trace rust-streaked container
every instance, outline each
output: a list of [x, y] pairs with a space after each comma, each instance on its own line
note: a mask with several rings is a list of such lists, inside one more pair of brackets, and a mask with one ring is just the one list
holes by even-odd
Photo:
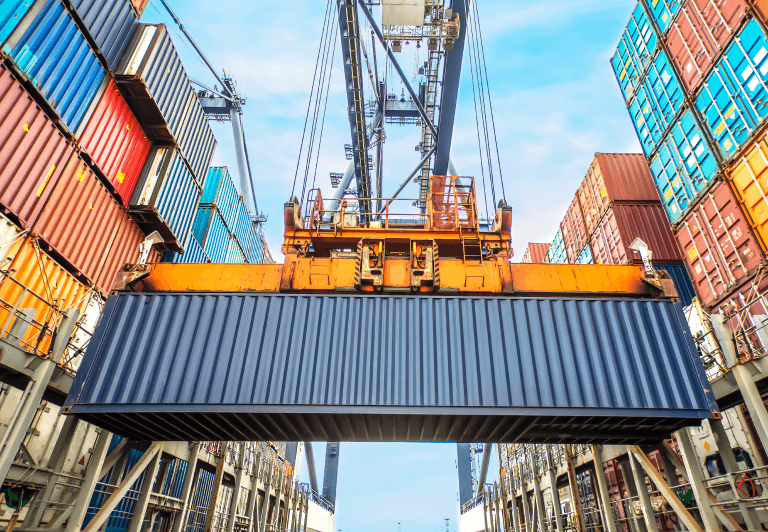
[[11, 74], [4, 65], [0, 64], [0, 204], [4, 214], [12, 214], [24, 228], [32, 225], [60, 177], [68, 159], [74, 154], [74, 150], [52, 122], [36, 104], [31, 97]]
[[53, 330], [61, 320], [62, 312], [67, 309], [74, 308], [83, 309], [88, 303], [93, 292], [37, 246], [35, 237], [28, 237], [13, 257], [3, 256], [0, 260], [11, 259], [9, 268], [11, 279], [0, 273], [0, 299], [3, 303], [0, 307], [0, 328], [4, 325], [9, 316], [8, 306], [12, 307], [17, 304], [19, 309], [34, 309], [33, 319], [21, 341], [21, 345], [29, 351], [44, 354], [48, 351]]
[[759, 240], [764, 252], [768, 251], [768, 132], [763, 132], [741, 155], [725, 173], [732, 186], [752, 228]]
[[706, 75], [719, 54], [734, 34], [745, 16], [748, 4], [743, 0], [714, 1], [710, 0], [686, 0], [667, 37], [667, 48], [689, 94], [696, 89]]
[[587, 238], [586, 227], [579, 201], [578, 195], [576, 195], [571, 203], [561, 224], [561, 230], [569, 263], [573, 263], [578, 257], [585, 245]]
[[87, 280], [93, 282], [101, 270], [115, 235], [123, 218], [122, 208], [96, 176], [80, 157], [72, 157], [32, 229], [55, 253], [59, 255]]
[[[107, 257], [99, 274], [94, 283], [105, 295], [109, 292], [116, 274], [124, 264], [137, 264], [140, 253], [140, 246], [145, 238], [145, 234], [133, 220], [126, 211], [121, 210], [121, 216], [120, 225], [115, 237], [112, 242]], [[148, 262], [159, 261], [159, 256], [150, 257]]]
[[[526, 249], [521, 262], [526, 263], [543, 264], [548, 250], [551, 244], [547, 243], [529, 243]], [[250, 263], [250, 256], [249, 261]]]
[[596, 153], [592, 163], [577, 193], [582, 211], [588, 236], [592, 234], [604, 216], [610, 204], [614, 202], [636, 203], [641, 202], [660, 202], [659, 197], [643, 154], [610, 154]]
[[681, 248], [696, 290], [703, 305], [712, 306], [725, 295], [752, 275], [765, 257], [745, 215], [728, 182], [722, 182], [714, 189], [707, 193], [684, 219], [675, 233]]
[[616, 204], [610, 207], [593, 234], [591, 241], [593, 255], [595, 264], [606, 264], [621, 265], [642, 263], [642, 259], [638, 252], [628, 249], [636, 237], [642, 239], [652, 252], [652, 260], [656, 263], [671, 264], [680, 263], [682, 259], [669, 226], [663, 207], [658, 204]]
[[736, 291], [723, 300], [712, 312], [727, 315], [729, 328], [734, 332], [737, 340], [737, 347], [740, 353], [756, 355], [765, 353], [768, 346], [768, 276], [760, 272], [747, 281]]
[[124, 205], [127, 204], [138, 180], [150, 149], [151, 144], [125, 100], [119, 91], [114, 81], [110, 81], [86, 127], [80, 138], [80, 147], [85, 156], [89, 157], [112, 185], [116, 194], [120, 197]]

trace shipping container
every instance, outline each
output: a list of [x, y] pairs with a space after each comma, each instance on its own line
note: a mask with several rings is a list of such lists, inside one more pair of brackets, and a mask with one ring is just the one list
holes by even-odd
[[616, 204], [611, 206], [593, 234], [591, 241], [595, 263], [621, 265], [643, 263], [639, 253], [628, 248], [637, 237], [647, 244], [652, 253], [653, 260], [662, 263], [672, 263], [681, 262], [681, 257], [662, 206], [657, 204]]
[[208, 172], [200, 203], [202, 205], [207, 205], [212, 204], [216, 206], [221, 214], [227, 227], [231, 229], [234, 228], [239, 198], [238, 192], [227, 167], [211, 167]]
[[110, 71], [114, 71], [117, 66], [135, 31], [138, 24], [138, 17], [132, 6], [128, 0], [68, 0], [84, 27], [95, 43], [97, 52], [103, 57]]
[[573, 263], [578, 264], [594, 264], [594, 258], [590, 243], [587, 243], [580, 252], [579, 254], [573, 262]]
[[711, 0], [686, 0], [666, 40], [667, 48], [688, 92], [694, 92], [722, 50], [739, 27], [747, 9], [747, 3], [743, 0], [734, 0], [715, 2]]
[[763, 132], [734, 162], [734, 166], [726, 171], [726, 175], [732, 186], [749, 222], [765, 251], [768, 251], [768, 132]]
[[74, 150], [57, 128], [7, 69], [4, 65], [0, 64], [0, 205], [4, 214], [11, 214], [25, 228], [32, 225], [59, 179], [70, 157], [74, 157]]
[[83, 120], [87, 119], [100, 90], [104, 89], [107, 75], [83, 34], [61, 0], [37, 0], [31, 7], [24, 18], [2, 46], [2, 52], [13, 61], [17, 69], [25, 75], [48, 104], [62, 120], [62, 125], [74, 135]]
[[0, 5], [0, 45], [2, 45], [23, 18], [31, 6], [34, 0], [4, 0]]
[[247, 263], [246, 258], [244, 253], [241, 247], [236, 238], [233, 235], [230, 240], [227, 253], [225, 263]]
[[[103, 266], [95, 282], [96, 286], [106, 295], [111, 288], [116, 275], [125, 264], [136, 264], [140, 256], [140, 247], [147, 236], [125, 210], [121, 209], [121, 222]], [[151, 258], [148, 262], [152, 262]]]
[[581, 252], [587, 240], [586, 226], [580, 205], [578, 195], [576, 195], [571, 203], [561, 224], [561, 229], [568, 259], [569, 262], [574, 262]]
[[740, 354], [748, 356], [758, 356], [766, 353], [768, 346], [768, 278], [764, 273], [760, 272], [745, 283], [735, 292], [722, 301], [712, 312], [729, 316], [727, 322], [737, 341], [736, 344]]
[[[679, 305], [670, 300], [536, 298], [325, 295], [250, 293], [226, 294], [118, 293], [111, 296], [65, 405], [66, 411], [131, 439], [163, 441], [251, 440], [256, 441], [326, 439], [360, 441], [461, 441], [606, 443], [657, 442], [679, 427], [697, 425], [717, 408]], [[359, 316], [339, 328], [339, 316]], [[527, 434], [513, 429], [525, 425]]]
[[659, 264], [654, 261], [653, 266], [656, 270], [666, 271], [672, 279], [675, 285], [680, 301], [684, 307], [690, 305], [693, 299], [696, 295], [692, 282], [686, 267], [684, 264]]
[[236, 214], [234, 226], [231, 228], [232, 232], [241, 244], [243, 248], [243, 244], [248, 242], [248, 238], [252, 225], [251, 217], [245, 204], [241, 196], [236, 207]]
[[207, 255], [193, 234], [188, 238], [184, 253], [166, 252], [162, 258], [162, 262], [183, 263], [207, 263], [211, 262]]
[[130, 199], [150, 150], [151, 144], [131, 110], [120, 93], [114, 81], [110, 81], [95, 110], [80, 136], [79, 144], [84, 156], [89, 158], [111, 183], [116, 194], [126, 204]]
[[544, 263], [557, 264], [566, 264], [568, 261], [563, 238], [562, 231], [558, 229], [552, 243], [547, 251], [545, 258]]
[[213, 206], [200, 206], [195, 217], [193, 229], [193, 236], [200, 243], [211, 262], [216, 263], [222, 263], [226, 261], [231, 234], [224, 223], [223, 219], [217, 209]]
[[156, 246], [158, 250], [182, 252], [193, 223], [201, 192], [184, 160], [176, 149], [152, 147], [141, 175], [131, 199], [129, 208], [134, 218], [147, 233], [156, 230], [164, 237], [165, 244]]
[[546, 255], [550, 245], [549, 243], [529, 243], [525, 251], [521, 262], [524, 263], [540, 264], [545, 262]]
[[681, 0], [647, 0], [651, 16], [662, 35], [665, 34], [674, 21], [679, 10], [680, 10]]
[[694, 119], [691, 110], [686, 110], [673, 125], [650, 163], [650, 169], [660, 197], [671, 223], [677, 222], [682, 215], [695, 201], [700, 192], [704, 190], [718, 172], [718, 165]]
[[[658, 43], [658, 37], [652, 26], [649, 18], [641, 2], [638, 2], [621, 37], [620, 46], [612, 60], [615, 74], [621, 85], [623, 80], [632, 73], [641, 77], [649, 63]], [[627, 89], [624, 95], [627, 99], [631, 97], [631, 90]], [[633, 78], [628, 81], [636, 83]]]
[[49, 250], [60, 256], [77, 271], [76, 275], [81, 275], [90, 282], [95, 282], [105, 260], [122, 220], [123, 210], [105, 187], [80, 157], [72, 156], [68, 162], [61, 177], [54, 188], [49, 199], [32, 228], [34, 232], [49, 246]]
[[117, 82], [146, 133], [152, 140], [178, 143], [179, 136], [183, 129], [190, 103], [191, 84], [165, 26], [140, 24], [135, 33], [115, 73]]
[[768, 22], [768, 0], [750, 0], [750, 4], [754, 9], [757, 16], [764, 22]]
[[190, 87], [189, 91], [187, 117], [178, 138], [179, 147], [199, 185], [203, 186], [206, 179], [211, 158], [215, 149], [216, 143], [208, 118], [203, 109], [196, 92]]
[[136, 12], [138, 17], [142, 15], [150, 0], [130, 0], [132, 6]]
[[610, 154], [596, 153], [591, 165], [577, 193], [585, 222], [587, 235], [591, 235], [611, 204], [615, 202], [659, 202], [659, 196], [645, 160], [641, 154]]
[[682, 250], [686, 264], [701, 302], [705, 306], [712, 306], [729, 291], [743, 282], [753, 273], [765, 257], [739, 203], [731, 190], [728, 182], [723, 182], [707, 193], [683, 220], [676, 232], [676, 236]]
[[703, 84], [696, 99], [696, 108], [704, 115], [706, 124], [714, 138], [718, 141], [726, 158], [735, 154], [768, 113], [766, 80], [768, 80], [768, 55], [766, 51], [768, 40], [756, 20], [750, 20], [734, 38]]
[[[249, 263], [264, 263], [264, 257], [265, 253], [264, 249], [265, 245], [263, 239], [261, 228], [259, 223], [253, 221], [246, 251], [246, 257]], [[541, 259], [542, 261], [546, 253], [546, 248], [541, 254]], [[550, 245], [546, 244], [547, 248]]]
[[27, 318], [20, 322], [21, 331], [26, 330], [18, 340], [23, 348], [33, 353], [46, 354], [50, 346], [52, 334], [62, 317], [62, 309], [82, 309], [87, 306], [93, 291], [78, 280], [39, 247], [34, 237], [27, 237], [14, 256], [1, 257], [5, 270], [11, 272], [10, 278], [4, 274], [0, 274], [0, 327], [4, 327], [14, 306], [22, 312], [28, 313]]
[[615, 75], [621, 89], [625, 102], [629, 102], [632, 98], [641, 80], [641, 74], [644, 70], [644, 65], [640, 64], [639, 59], [634, 52], [634, 43], [629, 43], [625, 33], [621, 39], [611, 62]]

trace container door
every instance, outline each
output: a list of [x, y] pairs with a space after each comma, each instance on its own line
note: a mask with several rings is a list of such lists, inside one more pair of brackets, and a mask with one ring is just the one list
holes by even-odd
[[648, 4], [653, 18], [662, 34], [665, 34], [671, 25], [680, 8], [681, 0], [648, 0]]
[[662, 133], [656, 111], [648, 97], [648, 92], [647, 83], [643, 83], [637, 90], [634, 98], [630, 104], [629, 111], [644, 153], [647, 156], [651, 155], [660, 139]]
[[758, 125], [762, 118], [768, 117], [768, 83], [768, 40], [761, 29], [759, 23], [753, 20], [746, 25], [727, 48], [721, 61], [724, 74], [742, 99], [752, 121], [748, 124], [750, 131]]
[[633, 96], [636, 89], [640, 82], [640, 73], [642, 69], [642, 65], [637, 62], [640, 59], [635, 55], [631, 53], [632, 44], [627, 42], [629, 37], [625, 32], [611, 61], [617, 80], [624, 96], [625, 102], [629, 102]]
[[649, 88], [648, 96], [652, 99], [652, 106], [658, 111], [659, 127], [664, 132], [672, 122], [684, 103], [685, 99], [684, 93], [678, 81], [675, 73], [665, 53], [659, 53], [648, 69], [646, 84]]
[[725, 173], [731, 182], [744, 211], [747, 215], [751, 226], [755, 231], [760, 240], [764, 250], [768, 250], [768, 138], [764, 133], [741, 157], [736, 166]]
[[651, 60], [652, 55], [658, 44], [658, 37], [653, 29], [649, 19], [641, 2], [638, 2], [626, 29], [625, 32], [629, 52], [633, 57], [634, 64], [639, 66], [640, 74], [647, 67]]

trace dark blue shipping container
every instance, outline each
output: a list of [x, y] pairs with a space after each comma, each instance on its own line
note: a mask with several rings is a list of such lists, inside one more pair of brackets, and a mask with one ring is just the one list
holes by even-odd
[[413, 441], [580, 442], [605, 443], [658, 441], [680, 427], [697, 425], [717, 409], [679, 303], [663, 300], [332, 295], [177, 293], [118, 293], [110, 296], [65, 406], [85, 420], [136, 439], [151, 440]]
[[74, 134], [91, 109], [106, 78], [106, 73], [87, 41], [61, 0], [37, 0], [3, 45], [2, 50], [29, 79], [61, 119], [70, 132]]
[[138, 18], [129, 0], [68, 0], [95, 42], [98, 50], [106, 62], [110, 71], [115, 70], [138, 25]]
[[683, 306], [689, 306], [696, 295], [693, 285], [685, 265], [680, 264], [674, 265], [654, 264], [654, 269], [667, 271], [674, 282], [676, 288], [681, 302]]
[[181, 263], [207, 263], [211, 262], [207, 255], [197, 240], [194, 235], [190, 235], [185, 243], [184, 253], [167, 252], [163, 255], [162, 262]]

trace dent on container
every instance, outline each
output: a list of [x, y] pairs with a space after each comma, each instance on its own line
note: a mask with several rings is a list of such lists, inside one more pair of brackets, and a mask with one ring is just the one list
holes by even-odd
[[545, 262], [546, 255], [550, 245], [549, 243], [529, 243], [521, 261], [523, 263], [527, 263], [540, 264]]
[[64, 126], [74, 135], [81, 123], [92, 109], [91, 103], [96, 99], [106, 77], [106, 73], [80, 30], [61, 0], [38, 0], [33, 5], [2, 47], [2, 51], [30, 81], [63, 122]]
[[740, 205], [727, 182], [723, 182], [706, 194], [684, 219], [675, 234], [683, 253], [685, 261], [702, 304], [708, 306], [713, 305], [729, 291], [752, 275], [765, 257]]
[[0, 204], [5, 214], [12, 214], [25, 229], [33, 224], [59, 179], [69, 158], [74, 156], [74, 150], [57, 128], [12, 75], [4, 65], [0, 64]]
[[114, 71], [122, 56], [138, 24], [138, 18], [136, 13], [129, 2], [125, 0], [69, 0], [70, 4], [80, 19], [95, 43], [99, 54], [103, 57], [110, 71]]
[[71, 157], [32, 229], [50, 248], [91, 282], [96, 281], [122, 220], [123, 210], [106, 188], [80, 157]]
[[764, 251], [768, 250], [768, 132], [764, 132], [743, 151], [739, 158], [734, 161], [733, 166], [726, 171], [726, 176], [731, 183], [750, 224], [759, 240]]
[[151, 147], [151, 142], [146, 136], [133, 113], [121, 95], [114, 81], [110, 81], [95, 110], [81, 135], [79, 144], [84, 156], [89, 157], [113, 187], [114, 192], [126, 205], [132, 194]]
[[561, 224], [561, 229], [568, 259], [569, 262], [573, 262], [578, 256], [587, 240], [586, 226], [580, 205], [578, 195], [576, 195], [571, 203]]

